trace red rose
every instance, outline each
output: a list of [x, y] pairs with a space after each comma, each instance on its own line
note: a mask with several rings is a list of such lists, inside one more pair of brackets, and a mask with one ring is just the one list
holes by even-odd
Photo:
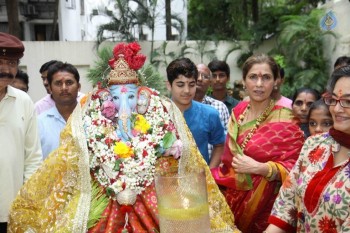
[[129, 43], [128, 46], [134, 53], [135, 54], [137, 54], [141, 49], [140, 45], [136, 42], [131, 42], [133, 43]]
[[120, 43], [116, 45], [113, 50], [113, 54], [115, 58], [118, 58], [118, 55], [123, 54], [124, 54], [125, 48], [126, 50], [127, 44], [125, 43]]
[[131, 64], [129, 64], [131, 69], [137, 70], [141, 68], [144, 64], [146, 59], [146, 56], [142, 54], [138, 54], [134, 56]]

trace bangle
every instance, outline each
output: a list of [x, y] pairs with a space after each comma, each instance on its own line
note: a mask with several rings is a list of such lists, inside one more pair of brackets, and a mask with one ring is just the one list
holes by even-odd
[[[266, 179], [270, 179], [272, 177], [273, 171], [272, 165], [268, 162], [266, 163], [265, 163], [268, 167], [268, 173], [265, 177]], [[267, 232], [262, 232], [265, 233]]]

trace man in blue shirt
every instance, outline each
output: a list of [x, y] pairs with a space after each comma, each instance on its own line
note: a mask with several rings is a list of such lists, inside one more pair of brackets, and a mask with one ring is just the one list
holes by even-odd
[[[203, 157], [209, 165], [210, 168], [219, 166], [220, 158], [222, 153], [225, 140], [224, 128], [220, 120], [219, 113], [217, 110], [212, 107], [193, 100], [196, 90], [196, 84], [198, 75], [198, 71], [195, 64], [189, 58], [180, 58], [171, 62], [167, 68], [167, 76], [168, 80], [167, 87], [171, 93], [172, 99], [176, 105], [184, 115], [184, 117], [189, 128]], [[213, 145], [213, 149], [211, 159], [209, 159], [208, 144]]]
[[80, 77], [78, 71], [73, 65], [67, 63], [57, 62], [49, 67], [47, 78], [52, 97], [55, 101], [55, 106], [44, 112], [39, 115], [38, 120], [43, 157], [45, 158], [54, 150], [58, 148], [60, 135], [61, 130], [65, 127], [67, 121], [77, 104], [77, 96], [81, 86], [79, 82]]

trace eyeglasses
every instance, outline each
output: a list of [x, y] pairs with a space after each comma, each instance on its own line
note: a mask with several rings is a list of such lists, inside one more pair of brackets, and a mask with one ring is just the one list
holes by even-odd
[[350, 108], [350, 99], [335, 98], [329, 97], [324, 97], [323, 99], [326, 105], [331, 106], [336, 106], [339, 101], [340, 106], [344, 108]]
[[203, 73], [199, 73], [199, 77], [201, 77], [201, 79], [206, 80], [210, 80], [211, 78], [211, 76], [209, 75], [207, 75]]

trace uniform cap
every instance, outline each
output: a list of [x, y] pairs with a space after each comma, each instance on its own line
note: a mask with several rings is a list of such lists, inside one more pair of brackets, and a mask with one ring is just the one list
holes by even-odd
[[24, 50], [24, 46], [21, 40], [14, 36], [9, 34], [0, 32], [0, 58], [20, 59], [21, 58], [22, 58], [24, 54], [23, 55]]

